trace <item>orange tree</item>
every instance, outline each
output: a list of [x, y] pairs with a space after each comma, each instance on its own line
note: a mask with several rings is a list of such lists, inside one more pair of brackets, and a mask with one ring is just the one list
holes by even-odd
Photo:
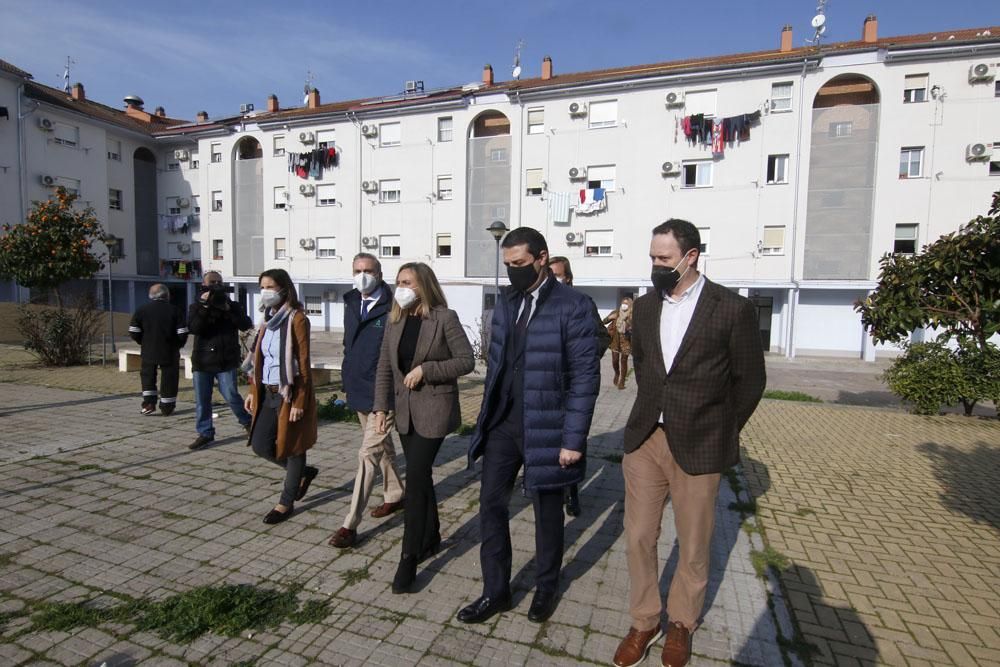
[[57, 306], [63, 307], [59, 287], [69, 280], [89, 278], [103, 268], [103, 261], [91, 253], [93, 242], [102, 238], [104, 234], [92, 208], [80, 209], [73, 206], [79, 196], [60, 187], [47, 201], [36, 201], [23, 224], [3, 225], [0, 237], [0, 279], [13, 280], [25, 287], [51, 290], [55, 297]]

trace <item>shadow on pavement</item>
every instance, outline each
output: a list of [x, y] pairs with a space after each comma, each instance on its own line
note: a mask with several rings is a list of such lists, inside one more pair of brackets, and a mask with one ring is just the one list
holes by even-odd
[[0, 418], [12, 414], [44, 409], [68, 407], [80, 405], [87, 405], [99, 402], [124, 398], [138, 397], [134, 391], [129, 393], [105, 395], [92, 398], [80, 399], [68, 401], [19, 406], [7, 409], [0, 413]]
[[1000, 468], [1000, 446], [980, 441], [976, 443], [973, 450], [969, 451], [933, 442], [922, 443], [916, 448], [929, 459], [936, 477], [943, 487], [939, 495], [943, 505], [953, 511], [961, 513], [980, 523], [984, 523], [1000, 529], [1000, 498], [997, 494], [996, 483], [996, 473]]

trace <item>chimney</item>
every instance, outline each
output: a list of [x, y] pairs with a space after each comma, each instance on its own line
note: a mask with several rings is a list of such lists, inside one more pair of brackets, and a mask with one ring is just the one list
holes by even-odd
[[865, 43], [875, 43], [877, 40], [877, 27], [878, 25], [877, 18], [874, 14], [870, 14], [865, 19], [863, 26], [863, 31], [862, 38]]
[[201, 111], [197, 113], [196, 118], [198, 123], [206, 123], [209, 119], [208, 115], [206, 111]]
[[160, 106], [157, 106], [154, 111], [154, 114], [159, 117], [166, 117], [165, 111], [164, 107]]
[[71, 96], [73, 100], [82, 101], [86, 100], [84, 87], [82, 83], [78, 82], [72, 86], [71, 91]]
[[550, 80], [553, 76], [553, 67], [552, 60], [550, 56], [545, 56], [543, 60], [541, 72], [541, 80]]
[[791, 25], [787, 24], [782, 29], [781, 33], [780, 52], [790, 52], [793, 48], [793, 30]]
[[307, 108], [312, 109], [317, 109], [320, 105], [320, 91], [315, 88], [311, 88], [308, 94]]
[[490, 64], [486, 64], [483, 68], [482, 79], [483, 84], [490, 86], [494, 84], [493, 69]]
[[277, 96], [274, 94], [270, 94], [267, 99], [267, 112], [277, 112], [279, 109], [279, 104]]

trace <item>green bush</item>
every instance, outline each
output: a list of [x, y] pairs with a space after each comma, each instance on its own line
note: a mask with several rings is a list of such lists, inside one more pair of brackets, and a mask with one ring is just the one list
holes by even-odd
[[891, 391], [904, 400], [913, 404], [913, 412], [920, 414], [937, 414], [942, 405], [952, 405], [958, 402], [962, 394], [962, 386], [964, 382], [963, 372], [951, 350], [939, 341], [906, 344], [904, 355], [895, 359], [884, 375], [884, 379]]
[[984, 350], [971, 339], [965, 339], [959, 343], [958, 349], [952, 352], [961, 370], [963, 377], [961, 401], [966, 415], [971, 415], [976, 403], [986, 400], [993, 401], [1000, 415], [1000, 349], [988, 342]]
[[95, 307], [92, 298], [87, 297], [79, 300], [75, 308], [58, 308], [19, 306], [17, 325], [19, 331], [24, 338], [24, 347], [36, 355], [46, 366], [66, 366], [82, 364], [88, 361], [91, 343], [101, 324], [103, 313]]
[[823, 403], [821, 399], [805, 393], [797, 391], [777, 390], [766, 390], [763, 395], [764, 398], [779, 400], [806, 402]]
[[319, 404], [318, 409], [318, 417], [321, 419], [338, 422], [360, 423], [357, 413], [348, 406], [345, 401], [339, 398], [337, 394], [332, 394], [326, 401]]

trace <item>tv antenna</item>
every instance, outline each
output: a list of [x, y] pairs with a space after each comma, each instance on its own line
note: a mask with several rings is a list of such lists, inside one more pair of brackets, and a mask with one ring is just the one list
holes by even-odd
[[807, 43], [819, 45], [820, 41], [826, 30], [826, 25], [825, 6], [828, 0], [817, 0], [816, 14], [811, 21], [811, 25], [814, 30], [813, 38], [805, 40]]
[[70, 77], [70, 73], [71, 65], [76, 64], [76, 61], [72, 60], [70, 56], [67, 56], [63, 74], [62, 76], [64, 85], [63, 86], [64, 92], [68, 94], [71, 93]]
[[519, 39], [514, 51], [514, 63], [512, 73], [512, 78], [516, 80], [520, 77], [522, 70], [520, 63], [521, 51], [524, 45], [524, 39]]
[[309, 94], [313, 88], [313, 83], [315, 79], [315, 75], [310, 71], [312, 70], [307, 70], [304, 86], [304, 97], [303, 104], [308, 104]]

